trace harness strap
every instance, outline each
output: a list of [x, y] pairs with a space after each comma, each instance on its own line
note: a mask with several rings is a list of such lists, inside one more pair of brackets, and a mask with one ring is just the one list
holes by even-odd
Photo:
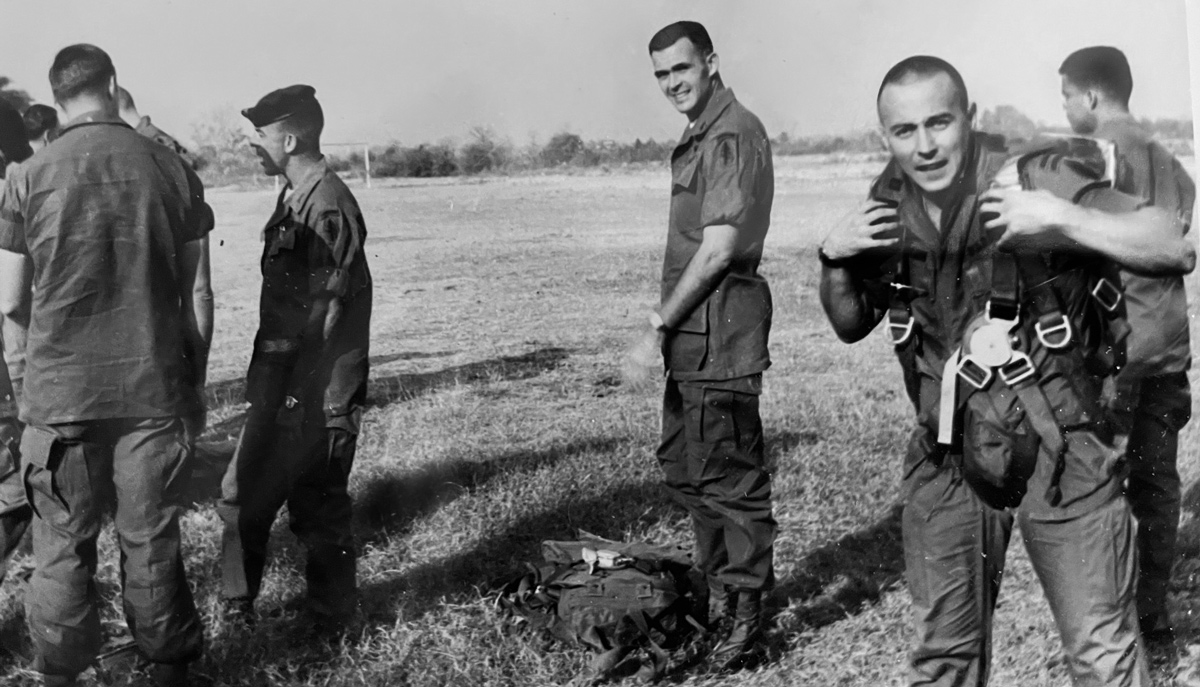
[[891, 290], [890, 305], [887, 318], [890, 338], [895, 347], [902, 347], [914, 338], [914, 334], [919, 334], [912, 311], [911, 303], [917, 296], [925, 295], [923, 291], [912, 286], [908, 234], [907, 227], [901, 229], [902, 233], [900, 244], [899, 264], [891, 282]]
[[[1025, 407], [1025, 418], [1042, 441], [1042, 446], [1054, 462], [1054, 470], [1050, 477], [1050, 484], [1046, 486], [1045, 499], [1053, 507], [1062, 501], [1062, 490], [1060, 483], [1063, 469], [1066, 465], [1067, 443], [1062, 434], [1062, 430], [1056, 421], [1054, 410], [1042, 389], [1037, 373], [1030, 365], [1030, 372], [1020, 371], [1013, 375], [1006, 374], [1006, 370], [1013, 367], [1013, 362], [1001, 369], [1001, 376]], [[1015, 360], [1019, 364], [1029, 365], [1027, 356], [1022, 356]]]

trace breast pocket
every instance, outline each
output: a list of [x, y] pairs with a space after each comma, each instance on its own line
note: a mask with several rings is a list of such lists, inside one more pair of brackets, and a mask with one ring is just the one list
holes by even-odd
[[694, 156], [689, 159], [677, 164], [673, 165], [672, 184], [672, 195], [683, 193], [695, 194], [696, 190], [699, 165], [699, 156]]

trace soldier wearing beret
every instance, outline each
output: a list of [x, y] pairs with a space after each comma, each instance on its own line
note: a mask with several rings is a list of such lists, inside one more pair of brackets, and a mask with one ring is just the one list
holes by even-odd
[[773, 557], [776, 523], [772, 515], [771, 478], [765, 455], [759, 407], [763, 371], [770, 365], [767, 346], [772, 307], [768, 283], [758, 272], [773, 199], [774, 181], [770, 143], [761, 122], [722, 83], [712, 42], [703, 25], [683, 20], [657, 31], [648, 45], [655, 76], [665, 96], [690, 122], [672, 156], [671, 207], [659, 307], [649, 315], [650, 325], [627, 355], [626, 374], [637, 381], [664, 355], [667, 378], [663, 405], [662, 440], [657, 454], [669, 492], [692, 515], [697, 565], [706, 574], [714, 602], [709, 606], [722, 617], [721, 641], [709, 657], [718, 669], [737, 670], [752, 656], [760, 643], [762, 594], [774, 583]]
[[281, 506], [287, 503], [291, 528], [307, 548], [306, 576], [308, 609], [319, 628], [337, 629], [355, 610], [356, 565], [351, 526], [351, 500], [346, 490], [366, 395], [372, 283], [363, 246], [367, 230], [354, 195], [327, 165], [319, 147], [324, 115], [311, 86], [296, 85], [271, 92], [242, 113], [256, 129], [253, 145], [267, 174], [283, 175], [288, 181], [264, 230], [260, 323], [247, 376], [248, 416], [233, 459], [224, 477], [219, 511], [225, 523], [223, 542], [223, 596], [232, 613], [252, 622], [253, 604], [261, 586], [271, 526]]

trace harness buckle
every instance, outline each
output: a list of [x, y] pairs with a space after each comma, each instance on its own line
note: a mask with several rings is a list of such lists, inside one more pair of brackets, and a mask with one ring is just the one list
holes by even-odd
[[1033, 324], [1038, 340], [1047, 348], [1056, 350], [1064, 348], [1070, 344], [1072, 337], [1072, 328], [1069, 320], [1065, 315], [1060, 313], [1056, 321], [1047, 324], [1039, 320]]
[[1096, 283], [1091, 292], [1092, 297], [1108, 312], [1115, 312], [1119, 306], [1123, 298], [1123, 294], [1122, 290], [1107, 279], [1102, 277]]
[[889, 316], [888, 325], [889, 337], [893, 345], [897, 347], [901, 346], [907, 342], [913, 334], [915, 321], [914, 317], [909, 313], [904, 320], [899, 322], [890, 315]]
[[993, 373], [991, 368], [981, 364], [972, 356], [968, 354], [963, 356], [958, 365], [957, 372], [958, 376], [977, 390], [982, 390], [987, 387], [993, 377]]
[[1011, 313], [1004, 313], [1012, 315], [1009, 317], [1002, 317], [999, 315], [993, 315], [993, 308], [994, 302], [990, 297], [986, 304], [985, 313], [988, 320], [991, 321], [1011, 323], [1010, 329], [1016, 325], [1019, 317], [1019, 305], [1011, 307], [1004, 305], [998, 306], [998, 309], [1011, 310]]
[[1011, 387], [1034, 376], [1036, 370], [1029, 356], [1021, 351], [1014, 351], [1012, 360], [998, 368], [999, 375], [1006, 385]]

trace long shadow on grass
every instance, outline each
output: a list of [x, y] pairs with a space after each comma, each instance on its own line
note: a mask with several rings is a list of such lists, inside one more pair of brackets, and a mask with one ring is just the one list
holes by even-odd
[[[489, 381], [501, 381], [529, 379], [559, 367], [569, 356], [570, 350], [557, 347], [546, 347], [521, 355], [500, 357], [451, 367], [428, 373], [403, 373], [369, 379], [367, 405], [376, 408], [385, 407], [395, 402], [407, 401], [443, 388]], [[194, 473], [186, 495], [188, 503], [199, 503], [216, 497], [219, 492], [220, 480], [234, 452], [237, 437], [245, 421], [245, 413], [241, 412], [208, 428], [198, 444]], [[208, 385], [206, 392], [210, 409], [241, 402], [244, 396], [244, 379], [234, 379]], [[433, 357], [440, 354], [402, 354], [373, 359], [377, 364], [413, 357]]]
[[[660, 520], [673, 506], [656, 480], [623, 485], [597, 496], [578, 500], [565, 497], [550, 509], [516, 519], [470, 548], [395, 575], [385, 572], [373, 577], [360, 578], [360, 600], [365, 613], [365, 624], [344, 641], [356, 644], [359, 637], [370, 637], [375, 629], [390, 627], [399, 621], [411, 622], [444, 605], [447, 597], [474, 597], [524, 570], [524, 561], [539, 560], [542, 540], [574, 538], [578, 529], [617, 538], [629, 528], [642, 529]], [[444, 498], [468, 492], [469, 484], [432, 490], [436, 493], [427, 496], [389, 479], [380, 487], [368, 487], [368, 497], [357, 506], [366, 522], [361, 524], [375, 531], [360, 532], [368, 541], [381, 538], [396, 527], [405, 527], [423, 509], [437, 508], [439, 491]], [[340, 647], [304, 640], [305, 628], [297, 625], [295, 618], [285, 615], [277, 620], [259, 624], [258, 631], [269, 635], [282, 632], [290, 637], [283, 646], [272, 646], [264, 670], [290, 671], [288, 678], [302, 682], [308, 669], [335, 659]], [[496, 460], [496, 467], [474, 469], [458, 466], [441, 475], [435, 471], [422, 476], [401, 477], [398, 481], [414, 480], [413, 487], [439, 485], [442, 478], [461, 470], [460, 477], [489, 479], [505, 470], [530, 469], [567, 457], [568, 452], [607, 451], [617, 443], [601, 440], [587, 441], [521, 458], [513, 456]], [[398, 510], [370, 510], [386, 506], [394, 490], [400, 490], [418, 499]], [[223, 654], [226, 648], [217, 646], [213, 655]], [[239, 642], [236, 636], [228, 641]]]
[[902, 578], [904, 567], [901, 527], [902, 505], [894, 505], [883, 518], [868, 527], [849, 534], [805, 554], [791, 575], [779, 581], [771, 597], [782, 607], [775, 618], [779, 631], [772, 636], [772, 654], [777, 655], [785, 649], [788, 639], [802, 631], [821, 628], [855, 614], [879, 599], [882, 593]]

